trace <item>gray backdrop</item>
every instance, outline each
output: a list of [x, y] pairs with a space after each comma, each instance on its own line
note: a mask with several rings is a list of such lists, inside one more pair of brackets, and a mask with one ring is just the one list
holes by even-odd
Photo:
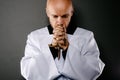
[[[48, 22], [45, 11], [45, 4], [46, 0], [0, 0], [0, 80], [18, 80], [21, 78], [20, 71], [20, 60], [24, 54], [24, 48], [26, 43], [27, 35], [32, 31], [43, 27], [49, 24], [48, 23]], [[117, 3], [116, 3], [111, 0], [73, 0], [73, 1], [75, 8], [75, 13], [73, 19], [74, 24], [83, 28], [93, 31], [100, 50], [102, 60], [105, 62], [106, 66], [104, 70], [102, 75], [100, 76], [98, 80], [119, 80], [120, 78], [120, 53], [119, 49], [120, 49], [119, 45], [120, 45], [118, 37], [119, 32], [118, 27], [119, 27], [118, 18], [118, 13], [117, 13], [119, 9], [117, 9], [118, 7]], [[113, 8], [113, 4], [115, 4], [114, 6]]]

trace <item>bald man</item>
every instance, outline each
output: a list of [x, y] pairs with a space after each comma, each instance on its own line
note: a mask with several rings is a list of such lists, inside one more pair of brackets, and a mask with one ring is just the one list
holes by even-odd
[[96, 80], [102, 72], [102, 71], [104, 67], [104, 63], [100, 60], [99, 56], [100, 54], [95, 40], [92, 32], [78, 27], [74, 28], [69, 24], [71, 20], [71, 18], [73, 14], [74, 9], [73, 8], [72, 1], [70, 0], [47, 0], [46, 9], [46, 13], [49, 19], [50, 25], [48, 25], [48, 26], [34, 31], [29, 34], [25, 50], [25, 54], [23, 58], [21, 60], [21, 73], [23, 77], [27, 80]]

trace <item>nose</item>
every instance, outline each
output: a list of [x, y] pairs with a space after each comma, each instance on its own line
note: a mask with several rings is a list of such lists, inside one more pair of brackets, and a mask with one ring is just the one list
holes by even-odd
[[64, 21], [63, 21], [62, 17], [58, 17], [57, 21], [57, 25], [62, 26], [63, 26]]

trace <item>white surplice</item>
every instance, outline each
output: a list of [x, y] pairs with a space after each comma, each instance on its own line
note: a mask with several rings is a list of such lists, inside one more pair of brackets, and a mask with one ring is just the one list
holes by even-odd
[[69, 47], [68, 48], [66, 58], [64, 62], [64, 64], [60, 72], [59, 71], [56, 65], [56, 63], [52, 55], [49, 47], [48, 44], [51, 44], [53, 36], [49, 34], [48, 29], [46, 26], [45, 28], [39, 29], [32, 32], [28, 35], [28, 37], [25, 49], [25, 54], [23, 58], [21, 60], [21, 73], [23, 77], [27, 80], [52, 80], [62, 74], [62, 75], [67, 76], [75, 80], [95, 80], [99, 77], [102, 72], [105, 65], [100, 59], [99, 57], [100, 55], [99, 50], [98, 48], [92, 32], [81, 28], [77, 28], [73, 35], [68, 34]]

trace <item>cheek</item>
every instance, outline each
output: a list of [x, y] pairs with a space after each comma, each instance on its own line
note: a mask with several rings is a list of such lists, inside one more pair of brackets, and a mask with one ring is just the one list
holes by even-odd
[[49, 19], [50, 24], [53, 24], [53, 20], [54, 19], [50, 18]]
[[67, 27], [70, 22], [70, 18], [68, 18], [65, 22], [65, 23]]
[[55, 25], [55, 21], [54, 20], [49, 18], [49, 21], [52, 27], [56, 26]]

